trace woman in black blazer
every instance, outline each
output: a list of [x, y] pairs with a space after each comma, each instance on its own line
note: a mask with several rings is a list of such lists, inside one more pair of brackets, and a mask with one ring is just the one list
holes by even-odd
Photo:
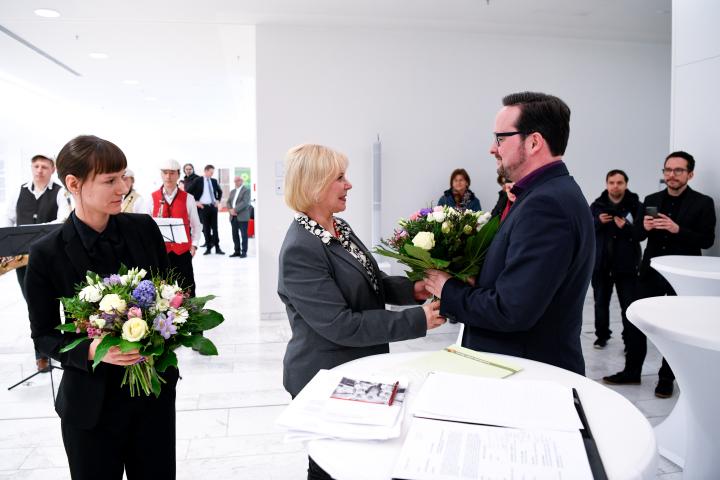
[[[429, 298], [423, 282], [412, 283], [405, 277], [390, 277], [380, 271], [373, 257], [347, 223], [333, 215], [345, 210], [348, 190], [353, 187], [345, 176], [348, 163], [344, 155], [319, 145], [299, 145], [288, 152], [285, 182], [285, 201], [297, 213], [287, 232], [279, 257], [278, 294], [286, 307], [292, 331], [285, 355], [283, 381], [286, 389], [294, 398], [320, 369], [329, 369], [354, 359], [389, 352], [388, 342], [423, 337], [428, 330], [445, 322], [438, 312], [440, 304], [436, 302], [398, 312], [385, 310], [385, 303], [416, 304]], [[331, 477], [310, 459], [307, 479], [326, 479]]]
[[59, 351], [78, 337], [73, 334], [62, 333], [54, 328], [62, 322], [59, 312], [59, 298], [73, 296], [75, 285], [84, 281], [86, 271], [93, 271], [103, 276], [118, 272], [121, 263], [129, 267], [139, 267], [155, 273], [167, 273], [168, 261], [162, 237], [157, 226], [150, 216], [120, 213], [122, 195], [127, 192], [122, 177], [126, 167], [126, 159], [122, 151], [111, 142], [92, 136], [80, 136], [67, 143], [57, 157], [58, 176], [75, 200], [76, 209], [60, 229], [44, 237], [33, 245], [25, 281], [33, 341], [39, 351], [61, 362], [64, 370], [55, 407], [61, 419], [62, 435], [73, 479], [122, 479], [124, 469], [128, 479], [175, 479], [175, 387], [178, 377], [178, 369], [168, 369], [160, 397], [130, 397], [129, 387], [120, 387], [125, 367], [141, 359], [138, 351], [123, 353], [116, 346], [110, 350], [94, 371], [91, 365], [99, 339], [83, 343], [65, 354]]

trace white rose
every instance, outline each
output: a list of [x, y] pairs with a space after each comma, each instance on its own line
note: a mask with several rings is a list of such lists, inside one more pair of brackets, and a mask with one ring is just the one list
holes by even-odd
[[176, 286], [172, 285], [165, 284], [161, 288], [160, 294], [161, 298], [169, 301], [170, 300], [174, 297], [178, 290], [177, 290]]
[[135, 342], [141, 340], [148, 332], [148, 326], [145, 320], [135, 317], [134, 317], [123, 324], [122, 333], [122, 338], [130, 342]]
[[451, 226], [450, 222], [446, 221], [442, 223], [441, 227], [441, 231], [446, 234], [450, 232], [451, 228]]
[[473, 232], [473, 228], [472, 225], [465, 225], [465, 227], [463, 229], [464, 233], [469, 235], [470, 234]]
[[429, 222], [434, 222], [435, 220], [433, 213], [435, 212], [431, 212], [427, 214], [426, 219]]
[[91, 315], [89, 319], [90, 323], [101, 330], [106, 324], [106, 320], [101, 317], [97, 315]]
[[126, 303], [121, 297], [116, 294], [107, 294], [101, 299], [99, 306], [100, 310], [107, 313], [111, 313], [115, 312], [122, 313], [126, 310]]
[[445, 212], [441, 211], [437, 211], [432, 213], [434, 220], [439, 223], [443, 222], [445, 220], [446, 216]]
[[95, 285], [90, 285], [83, 288], [79, 293], [79, 298], [84, 301], [94, 303], [99, 302], [102, 298], [102, 289]]
[[170, 305], [169, 300], [162, 298], [156, 299], [155, 310], [159, 312], [163, 312], [167, 311], [170, 307]]
[[477, 220], [478, 230], [483, 226], [488, 223], [491, 218], [491, 214], [489, 212], [485, 212], [485, 213], [479, 216]]
[[435, 243], [434, 236], [432, 232], [419, 232], [412, 240], [412, 244], [424, 250], [430, 251], [434, 247]]

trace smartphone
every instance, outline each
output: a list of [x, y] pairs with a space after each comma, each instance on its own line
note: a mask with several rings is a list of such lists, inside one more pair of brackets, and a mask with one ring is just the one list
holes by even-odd
[[658, 208], [654, 206], [648, 206], [646, 207], [645, 208], [645, 214], [654, 218], [658, 218]]

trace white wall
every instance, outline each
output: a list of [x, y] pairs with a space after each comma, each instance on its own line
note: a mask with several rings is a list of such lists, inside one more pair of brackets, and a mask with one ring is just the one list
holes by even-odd
[[[720, 3], [709, 0], [675, 0], [673, 4], [672, 100], [671, 137], [671, 150], [685, 150], [696, 158], [695, 178], [689, 183], [693, 188], [714, 198], [716, 209], [716, 216], [720, 218], [720, 154], [717, 147], [717, 139], [720, 132], [719, 108], [720, 104], [720, 31], [717, 27], [720, 16]], [[716, 245], [706, 253], [716, 256], [720, 255], [720, 226], [716, 226]]]
[[435, 201], [448, 186], [448, 177], [453, 168], [466, 167], [484, 208], [491, 209], [497, 197], [495, 161], [488, 153], [495, 114], [505, 93], [532, 89], [557, 94], [572, 108], [570, 144], [565, 159], [590, 201], [604, 188], [604, 174], [611, 168], [624, 168], [630, 176], [630, 187], [642, 195], [657, 190], [660, 167], [669, 143], [670, 45], [524, 37], [505, 37], [453, 32], [350, 28], [257, 26], [258, 198], [261, 312], [267, 314], [284, 310], [276, 295], [278, 252], [292, 214], [274, 193], [275, 165], [290, 147], [303, 142], [323, 143], [347, 154], [350, 159], [349, 177], [354, 184], [344, 215], [365, 243], [369, 241], [371, 202], [371, 146], [377, 132], [383, 141], [383, 230], [388, 236], [397, 219]]

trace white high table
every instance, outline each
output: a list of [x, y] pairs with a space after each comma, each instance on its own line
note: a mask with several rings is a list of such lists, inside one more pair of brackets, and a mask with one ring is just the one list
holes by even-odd
[[[502, 355], [494, 355], [499, 359], [523, 368], [521, 372], [508, 376], [507, 381], [522, 379], [551, 380], [577, 389], [609, 480], [632, 479], [656, 479], [657, 451], [653, 429], [643, 415], [625, 398], [613, 391], [593, 381], [569, 371], [542, 363], [520, 358]], [[401, 437], [385, 441], [356, 441], [329, 439], [315, 440], [308, 443], [308, 454], [336, 480], [387, 480], [391, 478], [391, 474], [412, 418], [412, 403], [425, 378], [426, 372], [406, 368], [399, 365], [429, 352], [414, 352], [378, 355], [364, 358], [334, 368], [348, 375], [366, 375], [374, 373], [393, 373], [406, 376], [411, 380], [408, 392], [406, 413]]]
[[717, 412], [717, 399], [720, 392], [720, 339], [720, 297], [664, 296], [647, 298], [634, 302], [627, 310], [628, 319], [636, 325], [658, 347], [672, 367], [681, 390], [685, 405], [683, 423], [675, 425], [676, 434], [682, 434], [684, 439], [684, 466], [683, 477], [687, 479], [715, 479], [720, 475], [720, 416]]
[[[720, 296], [720, 257], [706, 256], [694, 256], [669, 255], [651, 258], [651, 267], [658, 271], [671, 285], [677, 294], [683, 296], [691, 295], [696, 296]], [[687, 407], [683, 392], [681, 392], [674, 408], [665, 420], [655, 427], [656, 434], [660, 453], [681, 467], [684, 466], [686, 449], [685, 428]]]
[[720, 296], [720, 257], [706, 256], [693, 256], [670, 255], [652, 258], [650, 265], [665, 277], [678, 295], [691, 295], [698, 296], [702, 295], [715, 296]]

